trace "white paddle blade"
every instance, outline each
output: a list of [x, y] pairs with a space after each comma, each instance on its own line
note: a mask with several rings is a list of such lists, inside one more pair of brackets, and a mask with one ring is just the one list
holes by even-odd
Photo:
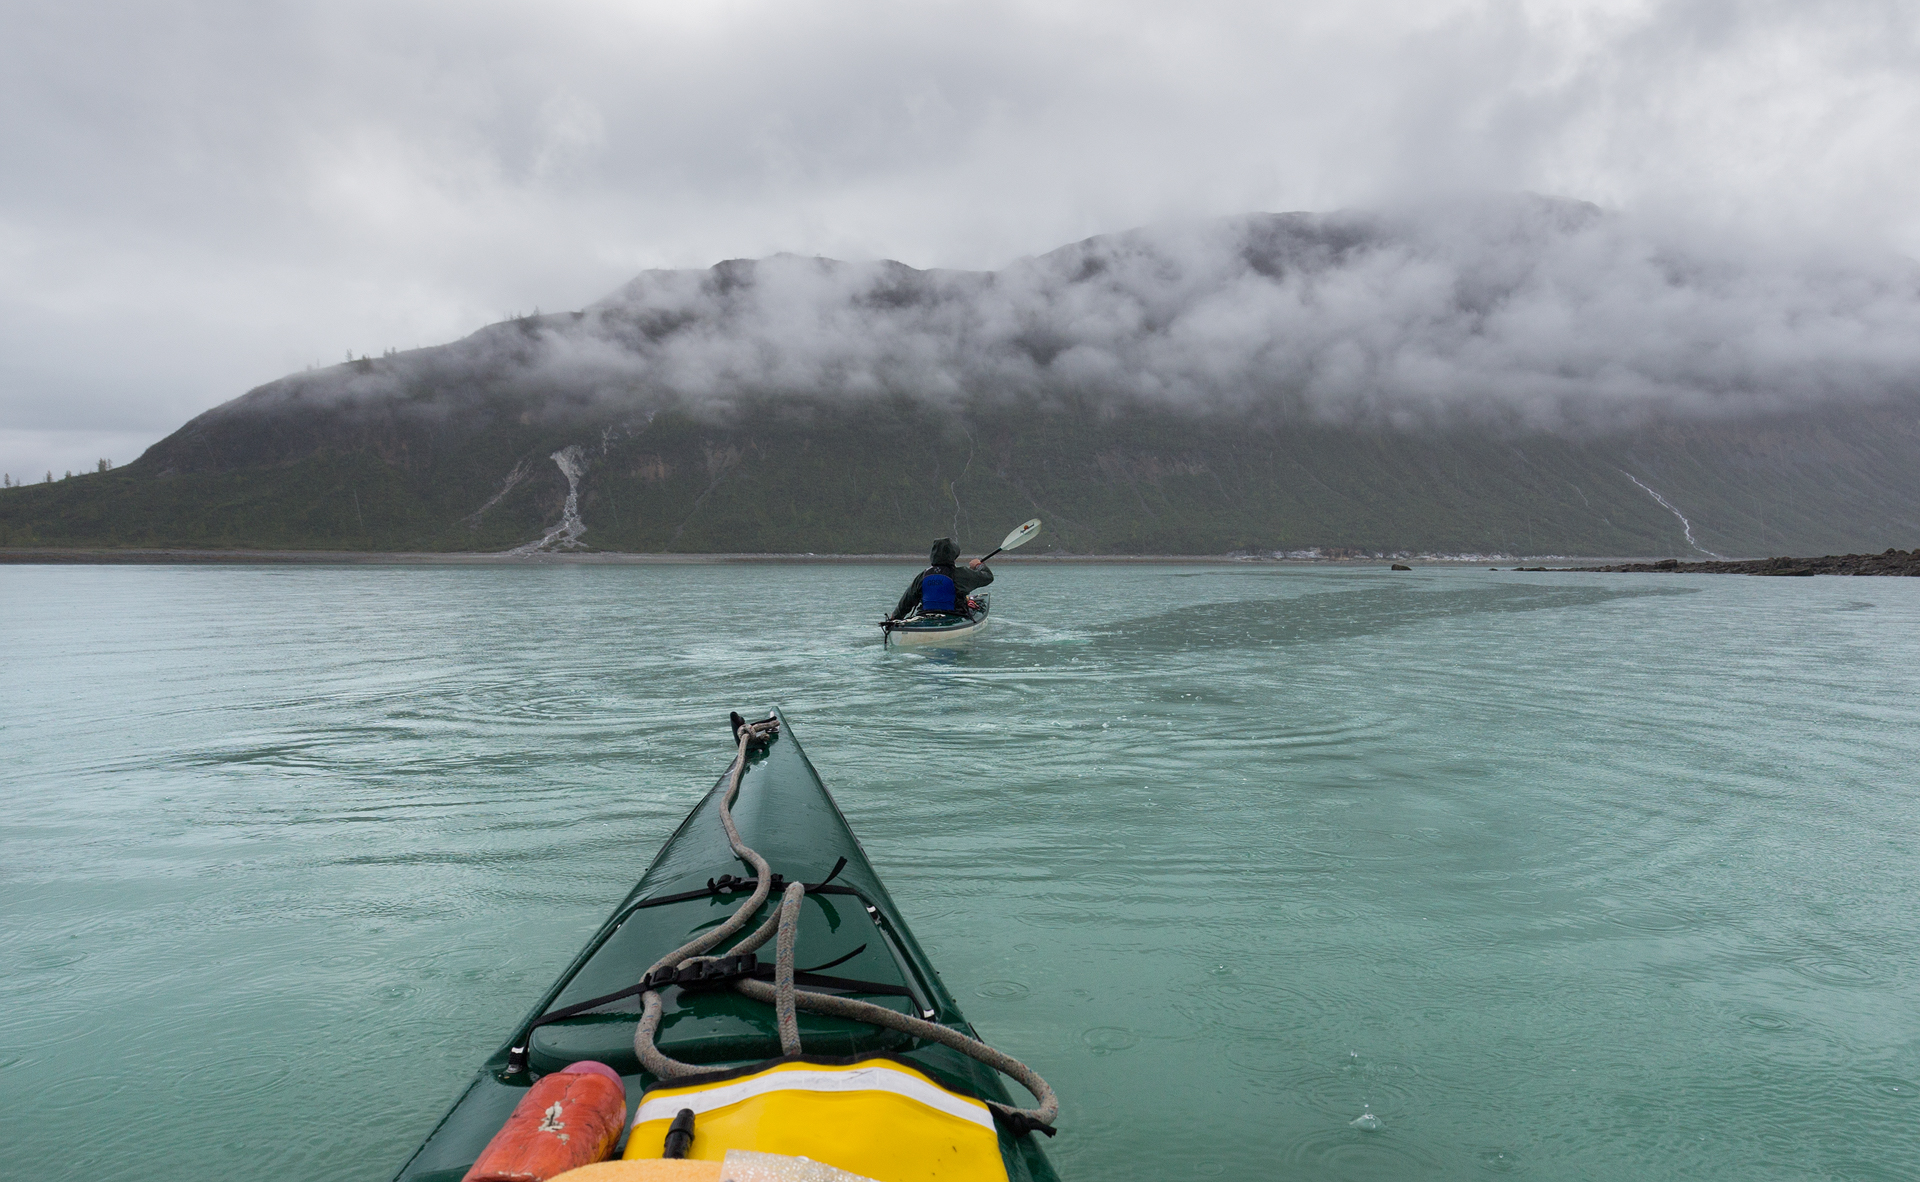
[[1001, 545], [1000, 549], [1009, 550], [1022, 545], [1033, 537], [1039, 530], [1041, 526], [1041, 520], [1037, 518], [1028, 521], [1009, 533]]

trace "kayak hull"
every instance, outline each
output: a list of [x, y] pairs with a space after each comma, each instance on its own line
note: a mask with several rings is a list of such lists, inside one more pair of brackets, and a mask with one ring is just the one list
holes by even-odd
[[886, 639], [889, 645], [909, 647], [952, 647], [969, 643], [985, 632], [988, 626], [990, 607], [984, 603], [978, 611], [967, 615], [909, 617], [888, 630]]
[[[641, 1067], [632, 1046], [639, 1005], [634, 997], [527, 1032], [535, 1017], [631, 986], [664, 954], [727, 917], [753, 890], [709, 887], [723, 875], [750, 876], [753, 870], [732, 853], [718, 814], [728, 778], [723, 775], [658, 852], [638, 883], [529, 1014], [486, 1061], [451, 1109], [396, 1176], [396, 1182], [458, 1182], [537, 1077], [584, 1059], [613, 1066], [626, 1084], [630, 1118], [645, 1089], [660, 1082]], [[788, 880], [832, 886], [804, 900], [798, 941], [802, 965], [837, 961], [832, 974], [894, 990], [861, 998], [977, 1036], [916, 941], [850, 827], [783, 719], [781, 731], [765, 751], [751, 754], [732, 813], [742, 838]], [[688, 991], [670, 985], [656, 1045], [667, 1056], [724, 1072], [781, 1057], [772, 1009], [729, 990]], [[801, 1013], [798, 1027], [807, 1057], [884, 1055], [910, 1065], [951, 1090], [985, 1101], [1021, 1106], [998, 1073], [945, 1046], [858, 1022]], [[1056, 1178], [1033, 1134], [1013, 1135], [1001, 1126], [998, 1135], [1010, 1182], [1053, 1182]], [[527, 1046], [530, 1071], [510, 1072], [508, 1052], [516, 1044]], [[777, 893], [760, 915], [770, 915]]]

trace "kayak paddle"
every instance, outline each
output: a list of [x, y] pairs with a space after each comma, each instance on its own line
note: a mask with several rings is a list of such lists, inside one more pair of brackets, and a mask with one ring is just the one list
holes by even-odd
[[1028, 521], [1009, 533], [998, 548], [981, 558], [982, 563], [1004, 551], [1019, 547], [1032, 538], [1041, 527], [1041, 520], [1037, 518]]

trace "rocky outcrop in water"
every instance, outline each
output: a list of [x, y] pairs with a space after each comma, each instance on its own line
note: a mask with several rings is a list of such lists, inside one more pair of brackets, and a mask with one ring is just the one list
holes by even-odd
[[1890, 548], [1879, 554], [1828, 555], [1816, 558], [1777, 557], [1765, 559], [1686, 562], [1670, 559], [1649, 563], [1635, 563], [1571, 569], [1592, 572], [1657, 573], [1714, 573], [1777, 576], [1849, 575], [1920, 576], [1920, 548], [1908, 551]]

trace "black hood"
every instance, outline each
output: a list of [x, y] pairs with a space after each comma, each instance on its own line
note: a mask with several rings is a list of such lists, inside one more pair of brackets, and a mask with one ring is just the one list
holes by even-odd
[[936, 566], [953, 565], [960, 553], [957, 543], [952, 538], [942, 538], [933, 542], [930, 551], [930, 564]]

